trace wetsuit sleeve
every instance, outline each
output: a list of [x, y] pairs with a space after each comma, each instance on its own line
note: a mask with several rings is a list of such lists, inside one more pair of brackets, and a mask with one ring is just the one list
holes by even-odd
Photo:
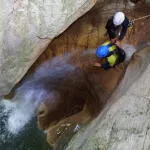
[[109, 38], [112, 39], [114, 39], [116, 36], [115, 32], [113, 28], [113, 17], [110, 17], [107, 22], [106, 26], [105, 27], [107, 31], [108, 35], [109, 33]]
[[101, 63], [101, 68], [104, 68], [106, 70], [110, 68], [111, 68], [111, 67], [107, 61], [106, 63], [102, 64]]
[[122, 29], [120, 35], [118, 39], [119, 41], [123, 40], [123, 39], [126, 34], [128, 28], [129, 22], [128, 18], [126, 16], [125, 20], [122, 25]]
[[110, 29], [111, 19], [112, 21], [111, 17], [110, 17], [107, 22], [105, 27], [108, 31], [109, 27]]
[[117, 53], [119, 57], [118, 58], [116, 62], [115, 66], [121, 63], [125, 60], [126, 56], [125, 52], [124, 51], [124, 50], [117, 46], [118, 53], [117, 51]]

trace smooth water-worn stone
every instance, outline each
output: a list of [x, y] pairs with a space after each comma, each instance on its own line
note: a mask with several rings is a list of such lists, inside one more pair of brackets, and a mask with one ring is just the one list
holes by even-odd
[[86, 12], [95, 4], [96, 0], [43, 0], [14, 0], [16, 1], [11, 0], [7, 1], [1, 0], [0, 5], [0, 48], [1, 46], [0, 53], [0, 95], [7, 94], [10, 90], [16, 83], [20, 81], [20, 80], [29, 68], [38, 57], [46, 48], [52, 39], [57, 36], [67, 28], [71, 24], [78, 18]]
[[95, 149], [104, 150], [104, 149], [111, 150], [148, 150], [150, 146], [149, 145], [149, 136], [150, 120], [149, 122], [150, 115], [150, 111], [149, 107], [150, 101], [150, 85], [149, 87], [150, 78], [149, 74], [150, 70], [149, 60], [150, 56], [150, 47], [149, 47], [138, 53], [132, 61], [127, 70], [123, 79], [118, 88], [114, 93], [108, 104], [98, 118], [92, 122], [89, 126], [77, 133], [75, 137], [71, 141], [68, 145], [67, 150], [91, 150]]

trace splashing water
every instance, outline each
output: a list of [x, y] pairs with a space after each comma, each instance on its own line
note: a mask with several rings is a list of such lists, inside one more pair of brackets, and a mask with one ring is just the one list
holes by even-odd
[[[68, 63], [72, 55], [68, 54], [62, 57], [56, 57], [50, 61], [47, 61], [38, 68], [33, 75], [28, 77], [22, 85], [17, 89], [16, 94], [12, 101], [14, 102], [5, 103], [5, 110], [8, 114], [8, 117], [7, 128], [10, 133], [15, 134], [19, 133], [24, 126], [35, 116], [35, 112], [40, 103], [41, 103], [49, 97], [50, 97], [54, 94], [50, 93], [50, 89], [51, 85], [49, 83], [49, 79], [60, 80], [64, 79], [67, 75], [75, 69], [75, 67], [69, 64]], [[131, 56], [136, 50], [133, 46], [124, 43], [123, 48], [125, 50], [127, 57], [128, 61]], [[96, 50], [89, 50], [87, 51], [82, 53], [82, 56], [88, 54], [94, 54]]]
[[10, 109], [11, 113], [9, 113], [8, 118], [7, 128], [10, 133], [14, 134], [18, 134], [23, 128], [35, 115], [36, 110], [40, 103], [41, 103], [49, 97], [51, 97], [54, 95], [50, 92], [49, 88], [50, 90], [51, 85], [49, 85], [49, 80], [54, 78], [57, 79], [61, 80], [61, 79], [65, 78], [65, 76], [71, 72], [76, 68], [69, 64], [67, 64], [68, 58], [71, 56], [67, 56], [61, 57], [57, 57], [51, 60], [46, 62], [29, 78], [17, 89], [16, 94], [12, 101], [13, 108]]
[[[15, 103], [15, 106], [11, 112], [8, 118], [8, 129], [11, 133], [16, 134], [23, 128], [25, 124], [29, 122], [32, 118], [34, 116], [35, 110], [39, 104], [40, 102], [46, 94], [45, 95], [45, 91], [41, 90], [31, 89], [28, 91], [24, 91], [23, 95], [20, 97], [21, 99]], [[36, 101], [33, 101], [34, 100]]]
[[[17, 89], [15, 97], [13, 98], [13, 102], [11, 105], [11, 110], [10, 108], [11, 113], [9, 113], [8, 118], [7, 128], [9, 132], [15, 134], [19, 133], [24, 126], [35, 116], [35, 112], [40, 103], [42, 103], [44, 99], [45, 100], [52, 95], [49, 90], [51, 85], [48, 85], [49, 79], [60, 80], [64, 78], [71, 72], [75, 69], [75, 67], [67, 63], [71, 57], [71, 54], [68, 54], [62, 57], [56, 57], [50, 61], [47, 61], [38, 68], [32, 76], [28, 77], [22, 85]], [[133, 46], [124, 43], [123, 48], [125, 50], [127, 57], [128, 61], [131, 56], [136, 50]], [[94, 54], [96, 50], [89, 50], [85, 52], [81, 55], [85, 55], [88, 53]], [[47, 89], [48, 86], [48, 91]]]
[[[32, 121], [35, 116], [35, 114], [36, 110], [41, 103], [48, 98], [52, 97], [53, 101], [56, 98], [53, 98], [57, 93], [53, 93], [50, 83], [52, 82], [58, 82], [63, 79], [69, 74], [74, 71], [75, 67], [67, 63], [71, 57], [70, 53], [67, 55], [63, 57], [57, 57], [51, 60], [52, 61], [47, 61], [38, 68], [33, 75], [29, 76], [24, 82], [17, 90], [15, 96], [12, 100], [13, 101], [8, 101], [4, 100], [0, 102], [0, 109], [2, 106], [2, 108], [0, 112], [1, 123], [0, 121], [1, 126], [0, 133], [0, 143], [4, 143], [9, 140], [6, 139], [13, 137], [11, 136], [13, 135], [20, 135], [17, 133], [22, 133], [25, 129], [26, 126]], [[124, 49], [127, 55], [127, 59], [128, 61], [132, 54], [136, 51], [134, 47], [126, 44], [127, 45], [123, 45], [123, 49]], [[95, 50], [88, 50], [81, 55], [85, 55], [90, 54], [95, 54]], [[50, 78], [52, 80], [49, 82]], [[12, 148], [8, 149], [9, 150]]]
[[54, 91], [50, 91], [51, 87], [51, 84], [49, 84], [49, 80], [51, 80], [55, 82], [56, 79], [60, 80], [64, 78], [71, 72], [76, 68], [69, 64], [67, 64], [67, 62], [70, 56], [69, 55], [67, 56], [61, 57], [57, 57], [49, 61], [46, 62], [37, 69], [33, 75], [27, 77], [23, 84], [17, 89], [14, 97], [11, 101], [5, 100], [0, 100], [0, 149], [11, 150], [13, 149], [18, 150], [49, 150], [50, 148], [46, 141], [45, 137], [41, 131], [37, 129], [36, 121], [35, 116], [36, 116], [35, 112], [39, 105], [47, 99], [47, 97], [52, 98], [52, 100], [56, 100], [54, 99], [56, 93]]
[[133, 54], [134, 53], [136, 52], [136, 48], [132, 45], [127, 44], [123, 44], [122, 47], [123, 51], [124, 50], [126, 54], [126, 61], [129, 61], [131, 57]]
[[46, 141], [45, 136], [41, 131], [37, 129], [36, 125], [36, 121], [35, 118], [32, 119], [30, 123], [29, 122], [25, 129], [23, 131], [18, 134], [13, 134], [8, 131], [8, 119], [14, 109], [16, 109], [17, 104], [13, 102], [4, 99], [0, 101], [0, 149], [3, 150], [49, 150], [51, 149], [47, 142]]
[[6, 134], [7, 132], [7, 120], [8, 116], [11, 112], [11, 109], [12, 111], [15, 107], [15, 104], [9, 101], [3, 99], [1, 100], [0, 101], [0, 120], [1, 118], [0, 123], [0, 141], [1, 141], [5, 142], [6, 140], [10, 135], [11, 134]]

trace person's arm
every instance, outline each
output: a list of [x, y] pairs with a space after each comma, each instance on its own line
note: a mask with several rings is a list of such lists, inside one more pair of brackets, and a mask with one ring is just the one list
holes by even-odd
[[119, 47], [117, 47], [118, 50], [117, 55], [118, 53], [118, 58], [114, 66], [115, 66], [121, 63], [125, 60], [126, 56], [126, 55], [123, 49]]
[[118, 39], [119, 42], [123, 40], [123, 39], [126, 34], [128, 28], [129, 22], [128, 18], [126, 16], [125, 20], [122, 25], [122, 29], [120, 35]]
[[111, 18], [113, 17], [110, 17], [107, 22], [105, 28], [106, 29], [108, 30], [109, 27], [112, 19]]
[[94, 64], [95, 67], [99, 67], [105, 69], [106, 70], [110, 68], [111, 68], [111, 67], [108, 62], [107, 62], [103, 64], [97, 62], [95, 63]]
[[105, 27], [109, 36], [110, 40], [114, 41], [113, 40], [115, 41], [111, 43], [115, 43], [116, 34], [115, 33], [113, 27], [113, 17], [110, 17], [107, 22], [106, 26]]
[[102, 63], [100, 67], [106, 70], [112, 68], [109, 64], [108, 62], [107, 62], [103, 64]]

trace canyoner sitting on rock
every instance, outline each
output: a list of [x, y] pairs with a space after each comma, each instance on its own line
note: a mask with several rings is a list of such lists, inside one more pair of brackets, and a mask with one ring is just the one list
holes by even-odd
[[118, 45], [113, 44], [109, 41], [107, 42], [106, 42], [101, 46], [97, 48], [96, 55], [99, 59], [100, 57], [99, 61], [94, 64], [94, 66], [99, 67], [106, 69], [108, 69], [114, 67], [119, 64], [123, 62], [124, 61], [126, 56], [124, 50], [117, 46]]
[[126, 34], [128, 28], [130, 24], [130, 22], [123, 12], [117, 12], [113, 15], [115, 16], [112, 16], [109, 18], [105, 27], [109, 36], [111, 43], [115, 43], [120, 47], [121, 42]]

